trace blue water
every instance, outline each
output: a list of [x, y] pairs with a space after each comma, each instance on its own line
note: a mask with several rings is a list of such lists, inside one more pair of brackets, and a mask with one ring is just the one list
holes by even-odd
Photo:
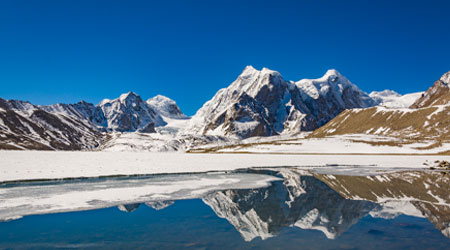
[[[426, 172], [408, 173], [389, 175], [390, 183], [362, 176], [326, 176], [302, 175], [291, 172], [285, 175], [272, 171], [259, 171], [260, 174], [268, 174], [284, 178], [276, 180], [267, 187], [230, 189], [219, 186], [201, 195], [201, 199], [182, 198], [185, 194], [192, 195], [197, 191], [179, 191], [172, 195], [176, 200], [150, 200], [110, 207], [112, 203], [104, 203], [107, 208], [92, 210], [37, 215], [43, 211], [34, 198], [34, 205], [14, 205], [17, 200], [26, 200], [38, 193], [41, 198], [54, 195], [51, 190], [60, 193], [84, 192], [98, 188], [108, 189], [125, 184], [139, 186], [146, 182], [154, 183], [198, 178], [194, 176], [159, 177], [131, 179], [90, 180], [81, 186], [79, 181], [73, 185], [69, 182], [46, 182], [4, 185], [0, 189], [0, 216], [25, 214], [23, 218], [0, 223], [0, 249], [287, 249], [450, 249], [449, 227], [450, 223], [450, 205], [442, 203], [450, 198], [448, 177], [440, 173]], [[373, 194], [386, 198], [386, 189], [390, 195], [388, 203], [378, 203], [369, 197]], [[249, 174], [247, 181], [260, 177]], [[434, 194], [441, 202], [435, 202], [430, 194]], [[404, 197], [415, 198], [405, 203]], [[210, 179], [224, 177], [211, 175]], [[50, 206], [56, 207], [60, 204], [56, 202]], [[420, 181], [431, 184], [419, 185]], [[409, 182], [403, 181], [409, 176]], [[205, 174], [197, 177], [205, 178]], [[148, 194], [153, 192], [151, 187]]]
[[258, 238], [246, 243], [233, 226], [224, 219], [217, 217], [210, 207], [206, 205], [199, 199], [176, 201], [173, 205], [158, 211], [143, 205], [133, 212], [127, 213], [121, 211], [115, 207], [89, 211], [27, 216], [22, 219], [0, 223], [0, 249], [59, 249], [75, 248], [94, 249], [103, 248], [116, 249], [278, 249], [450, 249], [450, 239], [445, 238], [430, 222], [425, 219], [401, 215], [395, 219], [387, 220], [366, 216], [336, 239], [327, 239], [322, 232], [315, 230], [305, 230], [295, 227], [285, 227], [277, 236], [264, 240]]

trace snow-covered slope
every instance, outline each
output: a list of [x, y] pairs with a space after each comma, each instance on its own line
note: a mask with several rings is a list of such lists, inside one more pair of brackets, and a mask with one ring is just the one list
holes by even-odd
[[190, 118], [182, 113], [175, 101], [167, 97], [160, 95], [154, 97], [147, 100], [147, 104], [151, 107], [158, 112], [158, 113], [162, 118], [166, 125], [156, 127], [156, 131], [160, 134], [165, 135], [172, 135], [173, 137], [177, 136], [179, 132], [183, 131], [188, 126]]
[[378, 106], [381, 106], [389, 108], [406, 108], [410, 106], [417, 100], [421, 97], [424, 92], [420, 92], [402, 95], [394, 91], [390, 90], [385, 90], [383, 91], [374, 91], [369, 94], [370, 97], [376, 102]]
[[329, 70], [323, 77], [313, 80], [305, 79], [294, 83], [284, 80], [278, 72], [265, 68], [258, 70], [248, 65], [241, 74], [229, 87], [222, 89], [195, 114], [191, 120], [189, 129], [190, 133], [219, 135], [245, 138], [255, 136], [268, 136], [286, 133], [294, 133], [313, 130], [324, 124], [344, 110], [350, 108], [368, 107], [376, 104], [372, 99], [335, 70]]
[[163, 116], [171, 118], [183, 118], [187, 117], [183, 114], [178, 106], [175, 101], [167, 97], [160, 95], [158, 95], [154, 97], [147, 100], [147, 104], [151, 106], [154, 110], [156, 110]]
[[450, 86], [449, 88], [450, 80], [450, 71], [446, 73], [429, 88], [415, 103], [411, 105], [411, 108], [420, 108], [433, 106], [438, 105], [443, 105], [450, 104]]

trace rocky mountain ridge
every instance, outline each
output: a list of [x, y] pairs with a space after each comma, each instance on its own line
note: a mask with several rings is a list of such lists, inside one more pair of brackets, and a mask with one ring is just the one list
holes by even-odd
[[[145, 101], [138, 95], [132, 92], [128, 92], [113, 100], [105, 99], [96, 105], [82, 101], [75, 104], [34, 105], [28, 102], [0, 99], [0, 148], [9, 149], [84, 150], [95, 149], [161, 151], [184, 151], [202, 144], [236, 142], [251, 137], [265, 137], [277, 135], [294, 135], [304, 131], [314, 131], [313, 136], [324, 136], [348, 133], [371, 133], [389, 135], [422, 133], [429, 130], [434, 138], [448, 131], [444, 114], [448, 108], [434, 106], [426, 110], [420, 107], [414, 117], [410, 117], [411, 109], [396, 109], [392, 107], [408, 105], [423, 95], [412, 107], [434, 104], [446, 103], [450, 73], [445, 74], [424, 94], [417, 93], [402, 96], [392, 91], [373, 92], [369, 95], [361, 90], [336, 70], [329, 70], [319, 79], [303, 79], [297, 82], [284, 80], [279, 72], [264, 68], [260, 71], [248, 65], [235, 81], [228, 87], [218, 91], [214, 97], [203, 105], [192, 118], [185, 116], [174, 101], [166, 97], [158, 95]], [[389, 125], [395, 117], [407, 118], [403, 129], [387, 129], [385, 124]], [[380, 122], [377, 128], [367, 128], [365, 112], [378, 118], [369, 120]], [[356, 130], [339, 128], [355, 119], [361, 123], [354, 126]], [[418, 118], [424, 123], [416, 123]]]
[[189, 130], [196, 134], [230, 136], [236, 136], [240, 138], [246, 138], [256, 136], [269, 136], [290, 133], [297, 133], [301, 131], [311, 131], [321, 126], [333, 118], [345, 109], [370, 107], [376, 104], [370, 97], [335, 70], [330, 70], [322, 77], [318, 79], [305, 79], [295, 82], [284, 80], [279, 72], [264, 68], [260, 71], [248, 65], [241, 74], [229, 87], [219, 90], [215, 96], [209, 101], [192, 117]]
[[444, 105], [450, 103], [450, 86], [449, 88], [450, 80], [450, 71], [446, 73], [429, 88], [418, 100], [411, 105], [411, 108], [421, 108], [434, 106], [439, 105]]
[[174, 102], [167, 98], [165, 103], [158, 105], [161, 111], [144, 101], [135, 93], [129, 92], [113, 100], [106, 99], [96, 105], [82, 101], [74, 104], [34, 105], [28, 102], [13, 100], [5, 100], [0, 98], [0, 148], [9, 149], [78, 150], [93, 150], [112, 138], [108, 132], [127, 132], [156, 133], [155, 127], [167, 125], [162, 115], [185, 117]]

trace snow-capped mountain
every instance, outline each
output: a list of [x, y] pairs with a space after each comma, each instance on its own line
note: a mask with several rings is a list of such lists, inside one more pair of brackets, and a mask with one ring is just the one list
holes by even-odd
[[183, 114], [178, 106], [175, 101], [167, 97], [160, 95], [158, 95], [154, 97], [147, 100], [147, 104], [155, 110], [157, 110], [162, 116], [170, 118], [185, 118], [187, 117]]
[[86, 119], [79, 119], [56, 112], [52, 113], [45, 110], [38, 106], [33, 105], [27, 102], [12, 100], [4, 100], [0, 98], [0, 149], [26, 149], [49, 150], [75, 150], [92, 149], [97, 147], [108, 137], [92, 127]]
[[449, 88], [450, 80], [450, 71], [445, 73], [442, 77], [433, 84], [433, 86], [428, 89], [415, 103], [411, 105], [411, 108], [420, 108], [433, 106], [438, 105], [445, 105], [450, 103], [450, 86]]
[[45, 106], [39, 106], [39, 108], [51, 113], [56, 113], [75, 118], [101, 131], [126, 132], [132, 132], [136, 131], [146, 133], [155, 133], [155, 127], [167, 125], [162, 117], [175, 118], [185, 118], [174, 101], [164, 96], [157, 96], [148, 100], [147, 102], [143, 101], [140, 96], [132, 92], [128, 92], [113, 100], [107, 99], [102, 100], [97, 106], [83, 101], [75, 104], [57, 104]]
[[306, 79], [295, 82], [287, 82], [278, 72], [265, 68], [258, 70], [248, 65], [241, 74], [229, 87], [222, 89], [193, 116], [188, 131], [204, 135], [208, 134], [228, 136], [237, 136], [241, 138], [256, 136], [268, 136], [286, 133], [294, 133], [302, 131], [311, 131], [321, 126], [333, 118], [345, 109], [367, 107], [375, 105], [374, 101], [366, 94], [335, 70], [330, 70], [322, 77], [318, 79]]
[[335, 117], [344, 110], [349, 109], [370, 107], [376, 105], [376, 102], [365, 93], [336, 70], [332, 69], [327, 71], [324, 76], [318, 79], [304, 79], [297, 82], [295, 84], [302, 92], [302, 96], [306, 105], [317, 122], [318, 126], [313, 129], [315, 129], [323, 125]]
[[417, 100], [421, 97], [424, 92], [420, 92], [402, 95], [394, 91], [390, 90], [385, 90], [383, 91], [374, 91], [369, 94], [370, 97], [376, 102], [378, 106], [381, 106], [389, 108], [406, 108], [410, 106]]
[[183, 114], [175, 102], [169, 98], [164, 96], [159, 95], [152, 98], [148, 99], [146, 103], [151, 109], [155, 111], [158, 116], [161, 120], [155, 128], [154, 133], [142, 133], [142, 130], [137, 130], [136, 133], [113, 133], [107, 142], [100, 146], [99, 150], [110, 151], [148, 151], [157, 152], [180, 151], [184, 151], [189, 143], [196, 138], [192, 136], [186, 137], [179, 134], [188, 126], [190, 117]]
[[[127, 132], [156, 133], [156, 128], [169, 124], [163, 118], [162, 113], [173, 117], [177, 114], [177, 118], [164, 117], [172, 122], [172, 127], [165, 129], [171, 131], [177, 126], [176, 119], [188, 119], [181, 112], [167, 113], [179, 110], [174, 102], [167, 98], [160, 96], [156, 99], [164, 100], [164, 105], [149, 105], [133, 92], [129, 92], [113, 100], [104, 99], [98, 106], [82, 101], [75, 104], [57, 104], [45, 106], [39, 106], [23, 101], [0, 99], [0, 148], [16, 149], [76, 150], [97, 148], [115, 137], [104, 132]], [[155, 108], [162, 108], [161, 111]]]
[[[249, 65], [236, 80], [227, 88], [219, 90], [216, 95], [201, 108], [192, 118], [188, 131], [198, 134], [212, 134], [226, 136], [236, 135], [240, 137], [265, 136], [274, 135], [283, 131], [285, 127], [289, 127], [290, 120], [293, 126], [297, 123], [301, 124], [305, 117], [304, 112], [298, 111], [307, 109], [302, 102], [299, 91], [283, 79], [279, 73], [265, 68], [259, 71]], [[303, 128], [310, 124], [302, 123]]]
[[144, 101], [142, 100], [140, 96], [132, 92], [128, 92], [113, 100], [106, 99], [101, 102], [98, 106], [102, 111], [106, 119], [108, 128], [114, 131], [125, 132], [130, 132], [137, 131], [147, 133], [151, 133], [156, 132], [154, 127], [165, 125], [165, 123], [156, 110], [155, 110]]
[[[324, 108], [332, 110], [340, 108], [345, 109], [369, 107], [375, 105], [374, 101], [369, 96], [337, 71], [338, 70], [331, 69], [326, 72], [325, 75], [317, 79], [304, 79], [294, 83], [302, 91], [302, 95], [305, 102], [314, 102], [310, 99], [316, 100], [317, 104], [320, 108]], [[323, 103], [327, 103], [327, 106], [319, 106]], [[312, 104], [311, 107], [317, 107]]]

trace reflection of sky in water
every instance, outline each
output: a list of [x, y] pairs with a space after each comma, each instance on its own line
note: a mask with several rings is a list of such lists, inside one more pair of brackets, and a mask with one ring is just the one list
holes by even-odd
[[374, 249], [378, 248], [389, 249], [411, 248], [418, 249], [430, 248], [437, 249], [446, 249], [450, 241], [441, 234], [426, 219], [407, 216], [401, 216], [388, 220], [366, 216], [335, 240], [328, 240], [322, 232], [314, 230], [303, 230], [296, 227], [284, 227], [278, 236], [263, 240], [257, 238], [249, 242], [245, 242], [239, 233], [226, 220], [218, 218], [212, 210], [199, 199], [176, 201], [173, 205], [158, 211], [144, 205], [129, 214], [114, 208], [87, 211], [45, 215], [31, 216], [21, 219], [0, 224], [0, 248], [14, 247], [35, 248], [67, 248], [71, 247], [88, 248], [134, 248], [138, 247], [172, 249], [184, 247], [189, 248], [217, 248], [221, 249], [240, 248], [263, 248], [272, 249], [276, 247], [283, 249], [297, 249], [301, 246], [313, 248], [337, 248], [352, 249], [357, 247], [364, 249]]
[[[0, 223], [0, 248], [10, 247], [63, 248], [88, 248], [109, 247], [126, 248], [143, 246], [150, 248], [178, 248], [182, 247], [203, 248], [298, 248], [299, 244], [313, 248], [361, 248], [370, 249], [425, 248], [446, 249], [450, 241], [448, 234], [450, 218], [448, 177], [438, 173], [428, 172], [392, 173], [376, 177], [356, 176], [340, 176], [313, 174], [293, 169], [281, 169], [277, 172], [267, 171], [250, 174], [245, 173], [184, 175], [129, 178], [66, 182], [62, 185], [49, 185], [37, 184], [3, 186], [0, 193], [0, 215], [11, 217], [28, 214], [58, 211], [58, 206], [65, 207], [62, 211], [89, 209], [111, 206], [117, 207], [79, 212], [29, 216], [16, 220]], [[51, 199], [53, 203], [44, 208], [36, 206], [38, 199], [53, 197], [70, 197], [69, 192], [89, 198], [83, 200], [63, 201]], [[102, 195], [104, 190], [127, 190], [135, 193], [117, 192], [118, 196]], [[283, 178], [267, 186], [267, 181], [275, 180], [266, 173]], [[34, 206], [20, 204], [20, 200], [33, 202]], [[79, 205], [89, 204], [90, 208]], [[8, 198], [16, 201], [8, 203]]]

